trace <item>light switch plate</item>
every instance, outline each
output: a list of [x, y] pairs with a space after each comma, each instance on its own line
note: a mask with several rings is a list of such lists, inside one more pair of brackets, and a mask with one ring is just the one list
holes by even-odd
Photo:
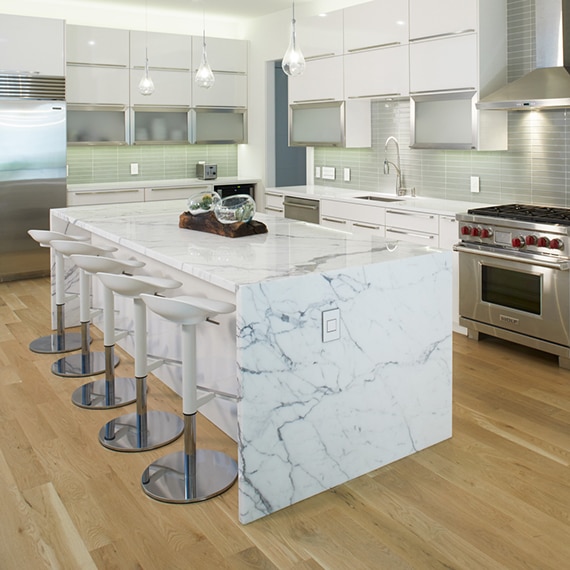
[[322, 178], [324, 179], [331, 180], [335, 180], [335, 167], [322, 167]]
[[480, 191], [479, 178], [478, 176], [471, 176], [470, 179], [470, 191], [473, 193], [479, 193]]
[[322, 337], [323, 343], [340, 339], [340, 310], [338, 308], [325, 311], [322, 312]]
[[131, 175], [138, 175], [139, 173], [139, 167], [138, 163], [131, 163], [130, 166], [130, 171]]
[[351, 177], [350, 172], [350, 168], [344, 168], [343, 171], [343, 179], [345, 182], [349, 182]]

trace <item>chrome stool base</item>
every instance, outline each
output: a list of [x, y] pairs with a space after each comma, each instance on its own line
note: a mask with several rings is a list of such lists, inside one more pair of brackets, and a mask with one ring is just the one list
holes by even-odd
[[168, 444], [177, 439], [182, 434], [184, 425], [183, 420], [178, 416], [168, 412], [151, 410], [143, 414], [133, 413], [121, 416], [105, 424], [99, 431], [99, 442], [105, 447], [114, 451], [133, 452], [151, 450]]
[[150, 464], [143, 473], [141, 482], [144, 492], [152, 498], [166, 503], [192, 503], [209, 499], [226, 491], [235, 481], [237, 477], [237, 463], [227, 455], [218, 451], [202, 449], [197, 449], [194, 459], [182, 451], [169, 454]]
[[80, 333], [70, 332], [61, 335], [56, 333], [38, 338], [30, 343], [29, 348], [32, 352], [44, 354], [56, 354], [69, 352], [80, 349], [82, 346], [82, 338]]
[[[52, 373], [58, 376], [67, 377], [86, 377], [96, 375], [105, 372], [105, 352], [88, 352], [84, 354], [79, 353], [64, 357], [53, 363], [51, 369]], [[114, 356], [114, 367], [118, 365], [120, 360], [118, 356]]]
[[101, 379], [90, 382], [81, 386], [74, 391], [72, 395], [72, 403], [79, 407], [90, 409], [109, 409], [121, 407], [135, 402], [136, 398], [136, 379], [127, 377], [119, 377], [110, 382], [105, 379]]

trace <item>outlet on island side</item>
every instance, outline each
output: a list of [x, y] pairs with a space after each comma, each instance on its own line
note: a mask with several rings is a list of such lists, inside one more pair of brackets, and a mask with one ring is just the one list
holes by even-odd
[[340, 339], [340, 310], [338, 308], [327, 310], [322, 312], [322, 342], [324, 343]]

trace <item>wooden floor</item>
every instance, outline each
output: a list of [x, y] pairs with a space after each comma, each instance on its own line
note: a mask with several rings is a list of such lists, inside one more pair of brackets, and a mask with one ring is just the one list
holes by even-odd
[[[97, 442], [98, 427], [123, 411], [88, 411], [72, 406], [69, 394], [83, 381], [56, 377], [49, 372], [53, 356], [30, 353], [28, 343], [47, 332], [49, 296], [47, 279], [0, 283], [0, 570], [79, 569], [331, 569], [570, 569], [570, 372], [558, 368], [554, 357], [491, 339], [476, 343], [456, 334], [454, 341], [454, 436], [450, 440], [244, 527], [237, 522], [237, 486], [215, 499], [195, 505], [166, 505], [144, 496], [139, 483], [142, 470], [150, 461], [183, 445], [180, 440], [163, 449], [137, 454], [120, 454], [103, 449]], [[199, 420], [199, 444], [235, 454], [235, 444], [205, 420]], [[149, 406], [179, 412], [181, 400], [158, 381], [150, 381]], [[126, 356], [118, 369], [123, 374], [132, 373], [132, 362]], [[94, 349], [101, 349], [100, 337], [95, 340]]]

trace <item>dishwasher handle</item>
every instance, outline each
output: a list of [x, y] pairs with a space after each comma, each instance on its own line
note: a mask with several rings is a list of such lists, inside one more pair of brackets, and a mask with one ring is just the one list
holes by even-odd
[[290, 202], [284, 201], [283, 204], [285, 206], [313, 210], [318, 210], [318, 205], [308, 205], [295, 202]]

